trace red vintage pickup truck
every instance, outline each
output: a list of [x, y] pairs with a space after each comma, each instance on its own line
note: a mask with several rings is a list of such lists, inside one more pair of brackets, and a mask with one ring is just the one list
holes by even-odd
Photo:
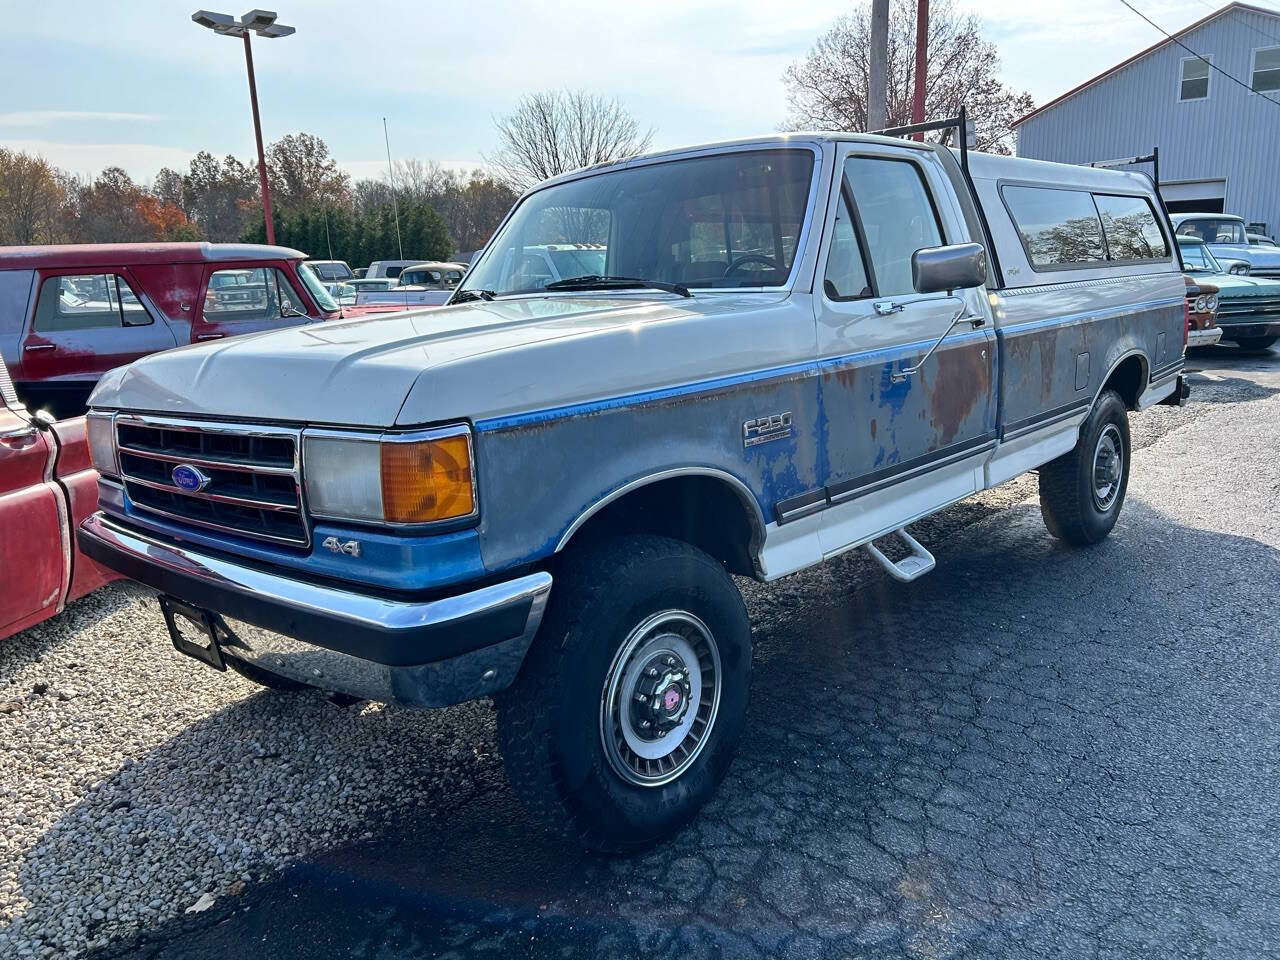
[[96, 507], [98, 474], [91, 466], [83, 416], [56, 422], [44, 415], [32, 415], [19, 401], [2, 359], [0, 359], [0, 594], [0, 640], [61, 612], [66, 603], [119, 576], [83, 555], [76, 546], [72, 532]]
[[61, 417], [82, 413], [89, 393], [104, 372], [148, 354], [185, 344], [338, 317], [339, 307], [296, 249], [253, 244], [155, 243], [0, 247], [0, 350], [21, 398], [33, 409], [46, 409]]

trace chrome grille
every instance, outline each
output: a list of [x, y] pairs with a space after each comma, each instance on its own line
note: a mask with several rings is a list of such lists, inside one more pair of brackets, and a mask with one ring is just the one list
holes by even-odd
[[1224, 298], [1220, 296], [1218, 313], [1219, 317], [1250, 317], [1280, 314], [1280, 297]]
[[[211, 423], [119, 414], [115, 420], [120, 472], [130, 501], [138, 509], [181, 521], [261, 540], [306, 546], [311, 538], [304, 514], [298, 460], [299, 432], [283, 428]], [[181, 464], [197, 468], [209, 481], [199, 491], [182, 489], [172, 479], [173, 470]]]

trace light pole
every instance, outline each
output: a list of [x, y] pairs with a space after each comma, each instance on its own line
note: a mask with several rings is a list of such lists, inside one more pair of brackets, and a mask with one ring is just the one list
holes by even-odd
[[281, 38], [295, 33], [295, 28], [277, 23], [275, 12], [258, 9], [253, 9], [239, 19], [230, 15], [201, 10], [192, 15], [192, 21], [221, 35], [243, 38], [258, 158], [258, 164], [263, 202], [266, 237], [267, 243], [274, 244], [274, 232], [264, 151], [262, 137], [250, 40], [250, 32], [265, 38]]

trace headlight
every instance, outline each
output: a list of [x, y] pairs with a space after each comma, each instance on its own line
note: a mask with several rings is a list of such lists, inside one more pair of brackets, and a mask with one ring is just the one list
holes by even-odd
[[470, 431], [464, 426], [409, 434], [305, 433], [303, 441], [303, 475], [310, 513], [314, 516], [333, 519], [396, 524], [422, 524], [469, 517], [476, 513]]
[[1217, 312], [1219, 301], [1218, 295], [1212, 294], [1207, 297], [1206, 310], [1209, 312]]
[[100, 474], [111, 477], [117, 477], [119, 473], [112, 413], [89, 412], [86, 417], [86, 430], [91, 462]]
[[1201, 295], [1195, 300], [1194, 307], [1194, 312], [1199, 313], [1207, 312], [1207, 296]]

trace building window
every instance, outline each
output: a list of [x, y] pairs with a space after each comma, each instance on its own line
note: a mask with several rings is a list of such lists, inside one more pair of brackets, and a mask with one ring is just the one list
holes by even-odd
[[1273, 91], [1280, 91], [1280, 46], [1267, 48], [1259, 48], [1254, 50], [1254, 61], [1252, 75], [1252, 86], [1255, 92], [1263, 93]]
[[1180, 101], [1190, 101], [1207, 99], [1209, 91], [1210, 64], [1207, 58], [1193, 57], [1183, 59], [1181, 63], [1182, 71], [1181, 76]]

